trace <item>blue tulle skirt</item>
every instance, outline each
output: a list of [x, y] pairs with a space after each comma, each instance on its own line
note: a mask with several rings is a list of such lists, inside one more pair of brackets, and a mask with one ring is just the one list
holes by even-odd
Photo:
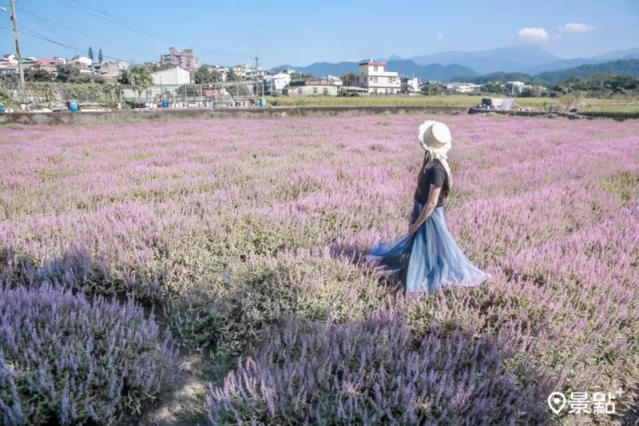
[[[393, 242], [382, 242], [376, 245], [366, 259], [382, 266], [385, 275], [390, 275], [400, 271], [404, 271], [405, 287], [406, 292], [416, 292], [435, 291], [445, 285], [475, 286], [480, 284], [490, 276], [478, 268], [465, 256], [453, 239], [446, 225], [443, 207], [437, 207], [425, 222], [421, 225], [416, 234], [412, 236], [408, 234]], [[411, 217], [411, 224], [415, 221], [423, 209], [423, 204], [416, 202]]]

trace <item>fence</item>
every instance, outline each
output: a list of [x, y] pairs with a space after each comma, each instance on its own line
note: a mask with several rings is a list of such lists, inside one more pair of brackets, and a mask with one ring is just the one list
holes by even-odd
[[21, 91], [15, 86], [0, 86], [4, 91], [8, 92], [16, 105], [21, 105], [21, 110], [64, 109], [68, 101], [75, 100], [82, 106], [91, 106], [99, 108], [113, 108], [126, 106], [141, 107], [158, 107], [164, 99], [170, 107], [246, 107], [258, 104], [252, 83], [242, 82], [233, 82], [209, 84], [155, 85], [145, 88], [109, 83], [76, 83], [38, 82], [36, 83], [27, 83]]

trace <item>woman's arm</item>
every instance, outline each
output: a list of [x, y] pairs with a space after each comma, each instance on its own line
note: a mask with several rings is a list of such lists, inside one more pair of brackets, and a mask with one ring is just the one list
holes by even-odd
[[437, 206], [437, 205], [442, 187], [431, 184], [430, 186], [428, 199], [421, 213], [415, 222], [409, 226], [409, 234], [414, 235], [419, 228], [427, 219], [430, 216]]

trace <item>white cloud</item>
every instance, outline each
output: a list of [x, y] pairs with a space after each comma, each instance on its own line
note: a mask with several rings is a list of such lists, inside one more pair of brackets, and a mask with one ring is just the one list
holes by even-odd
[[436, 40], [441, 41], [444, 37], [444, 35], [440, 32], [441, 33], [437, 33], [436, 36]]
[[558, 28], [562, 31], [571, 32], [583, 32], [590, 31], [594, 29], [594, 27], [583, 23], [571, 22], [563, 25]]
[[526, 28], [521, 28], [518, 32], [519, 39], [530, 42], [542, 42], [548, 40], [548, 35], [547, 31], [543, 28], [537, 27], [524, 27]]

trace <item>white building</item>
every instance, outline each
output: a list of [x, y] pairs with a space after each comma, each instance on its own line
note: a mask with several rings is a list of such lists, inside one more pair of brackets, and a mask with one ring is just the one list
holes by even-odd
[[458, 93], [472, 93], [478, 91], [481, 86], [479, 84], [464, 82], [453, 82], [445, 84], [448, 91], [452, 91]]
[[402, 81], [402, 92], [409, 93], [409, 94], [418, 93], [420, 92], [421, 86], [419, 79], [417, 77], [413, 77], [411, 78], [403, 78]]
[[339, 87], [326, 80], [310, 80], [306, 81], [293, 81], [288, 87], [284, 89], [284, 94], [291, 96], [337, 96], [339, 89]]
[[284, 73], [278, 73], [273, 75], [269, 75], [264, 78], [264, 94], [282, 94], [285, 87], [289, 85], [291, 81], [290, 74]]
[[396, 72], [385, 71], [385, 62], [368, 60], [359, 64], [360, 69], [359, 84], [362, 87], [367, 88], [370, 94], [395, 94], [400, 93], [401, 87], [401, 81], [398, 73]]
[[505, 83], [505, 89], [512, 94], [520, 94], [524, 91], [532, 88], [532, 86], [521, 81], [510, 81]]
[[99, 72], [101, 76], [107, 79], [112, 79], [114, 80], [118, 78], [120, 74], [120, 72], [129, 68], [129, 63], [122, 61], [110, 61], [101, 63]]
[[337, 86], [342, 86], [343, 84], [342, 80], [340, 77], [331, 75], [328, 75], [327, 78], [328, 81]]
[[168, 69], [155, 72], [151, 74], [152, 78], [152, 84], [160, 86], [167, 85], [182, 85], [191, 83], [191, 79], [190, 72], [185, 69], [178, 67]]
[[90, 68], [93, 64], [93, 62], [90, 58], [76, 55], [72, 58], [71, 63], [75, 66], [81, 69], [86, 69]]
[[232, 67], [232, 70], [235, 75], [240, 78], [245, 78], [246, 76], [251, 70], [250, 66], [247, 64], [240, 64]]

